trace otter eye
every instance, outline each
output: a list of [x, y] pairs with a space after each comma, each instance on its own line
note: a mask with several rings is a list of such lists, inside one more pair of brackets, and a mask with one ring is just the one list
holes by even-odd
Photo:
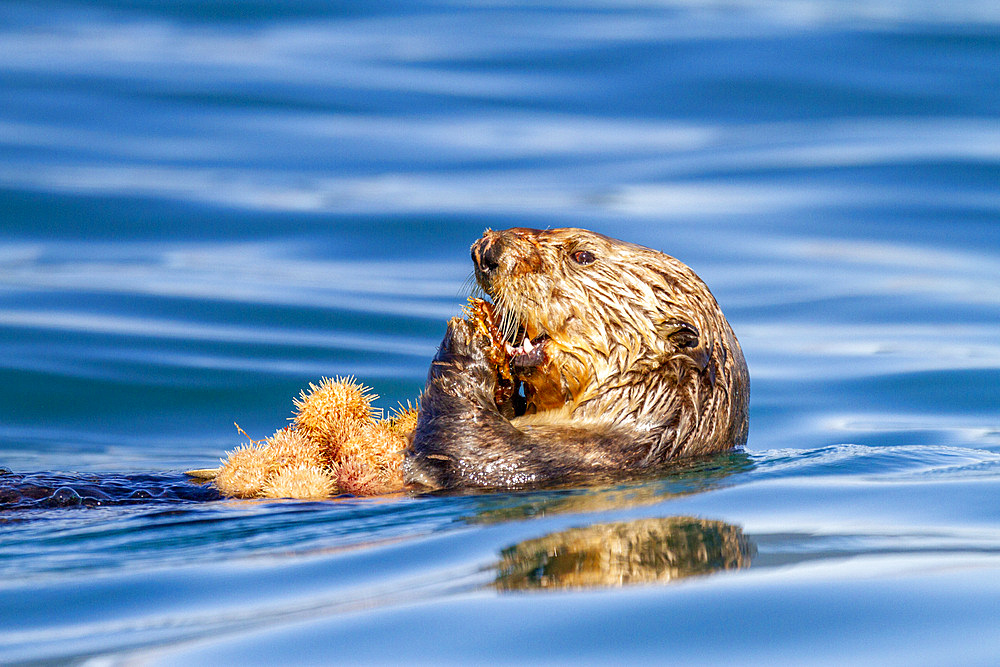
[[588, 265], [593, 263], [596, 259], [594, 255], [590, 251], [584, 250], [575, 251], [571, 256], [576, 263], [583, 265]]

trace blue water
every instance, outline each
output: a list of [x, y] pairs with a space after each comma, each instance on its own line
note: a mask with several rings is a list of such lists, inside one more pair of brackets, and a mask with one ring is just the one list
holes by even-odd
[[[543, 662], [995, 664], [1000, 653], [1000, 101], [1000, 10], [995, 2], [868, 1], [392, 2], [64, 0], [0, 6], [0, 463], [5, 489], [66, 485], [55, 497], [8, 498], [0, 516], [0, 662], [192, 663]], [[486, 495], [341, 499], [316, 503], [227, 501], [184, 481], [181, 470], [212, 466], [247, 433], [262, 438], [287, 422], [295, 394], [323, 376], [354, 374], [375, 387], [385, 408], [416, 397], [447, 318], [459, 311], [470, 270], [468, 247], [488, 226], [585, 227], [666, 251], [691, 265], [711, 286], [744, 346], [752, 377], [751, 430], [746, 452], [679, 467], [659, 478], [610, 486]]]

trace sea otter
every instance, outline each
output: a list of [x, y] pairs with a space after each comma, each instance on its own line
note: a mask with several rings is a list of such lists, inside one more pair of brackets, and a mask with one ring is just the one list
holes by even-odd
[[453, 318], [430, 369], [413, 436], [403, 464], [405, 481], [414, 488], [507, 488], [559, 483], [585, 476], [641, 473], [677, 458], [717, 452], [744, 445], [748, 430], [749, 375], [740, 345], [708, 287], [687, 265], [661, 252], [580, 229], [512, 229], [486, 232], [470, 249], [478, 285], [493, 304], [482, 304], [479, 317]]

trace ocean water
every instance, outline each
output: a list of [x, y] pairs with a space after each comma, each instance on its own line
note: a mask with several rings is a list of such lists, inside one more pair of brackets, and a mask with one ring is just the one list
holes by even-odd
[[[0, 467], [0, 662], [120, 664], [373, 663], [723, 663], [996, 664], [1000, 650], [1000, 8], [995, 2], [744, 0], [396, 2], [67, 0], [5, 3], [0, 8]], [[247, 433], [263, 438], [287, 422], [297, 392], [324, 376], [353, 374], [374, 387], [384, 408], [416, 397], [448, 317], [458, 313], [471, 269], [467, 248], [486, 228], [580, 226], [663, 250], [690, 264], [710, 285], [743, 344], [752, 377], [751, 434], [745, 451], [678, 466], [653, 480], [535, 492], [271, 502], [229, 501], [186, 481], [182, 470], [212, 466]]]

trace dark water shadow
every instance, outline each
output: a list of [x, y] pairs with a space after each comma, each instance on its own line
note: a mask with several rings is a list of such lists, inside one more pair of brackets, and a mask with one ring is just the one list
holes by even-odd
[[212, 485], [193, 484], [187, 476], [179, 473], [129, 474], [62, 473], [52, 472], [15, 473], [0, 467], [0, 522], [26, 518], [25, 514], [4, 514], [19, 510], [46, 509], [146, 504], [156, 502], [174, 503], [219, 500], [221, 496]]

